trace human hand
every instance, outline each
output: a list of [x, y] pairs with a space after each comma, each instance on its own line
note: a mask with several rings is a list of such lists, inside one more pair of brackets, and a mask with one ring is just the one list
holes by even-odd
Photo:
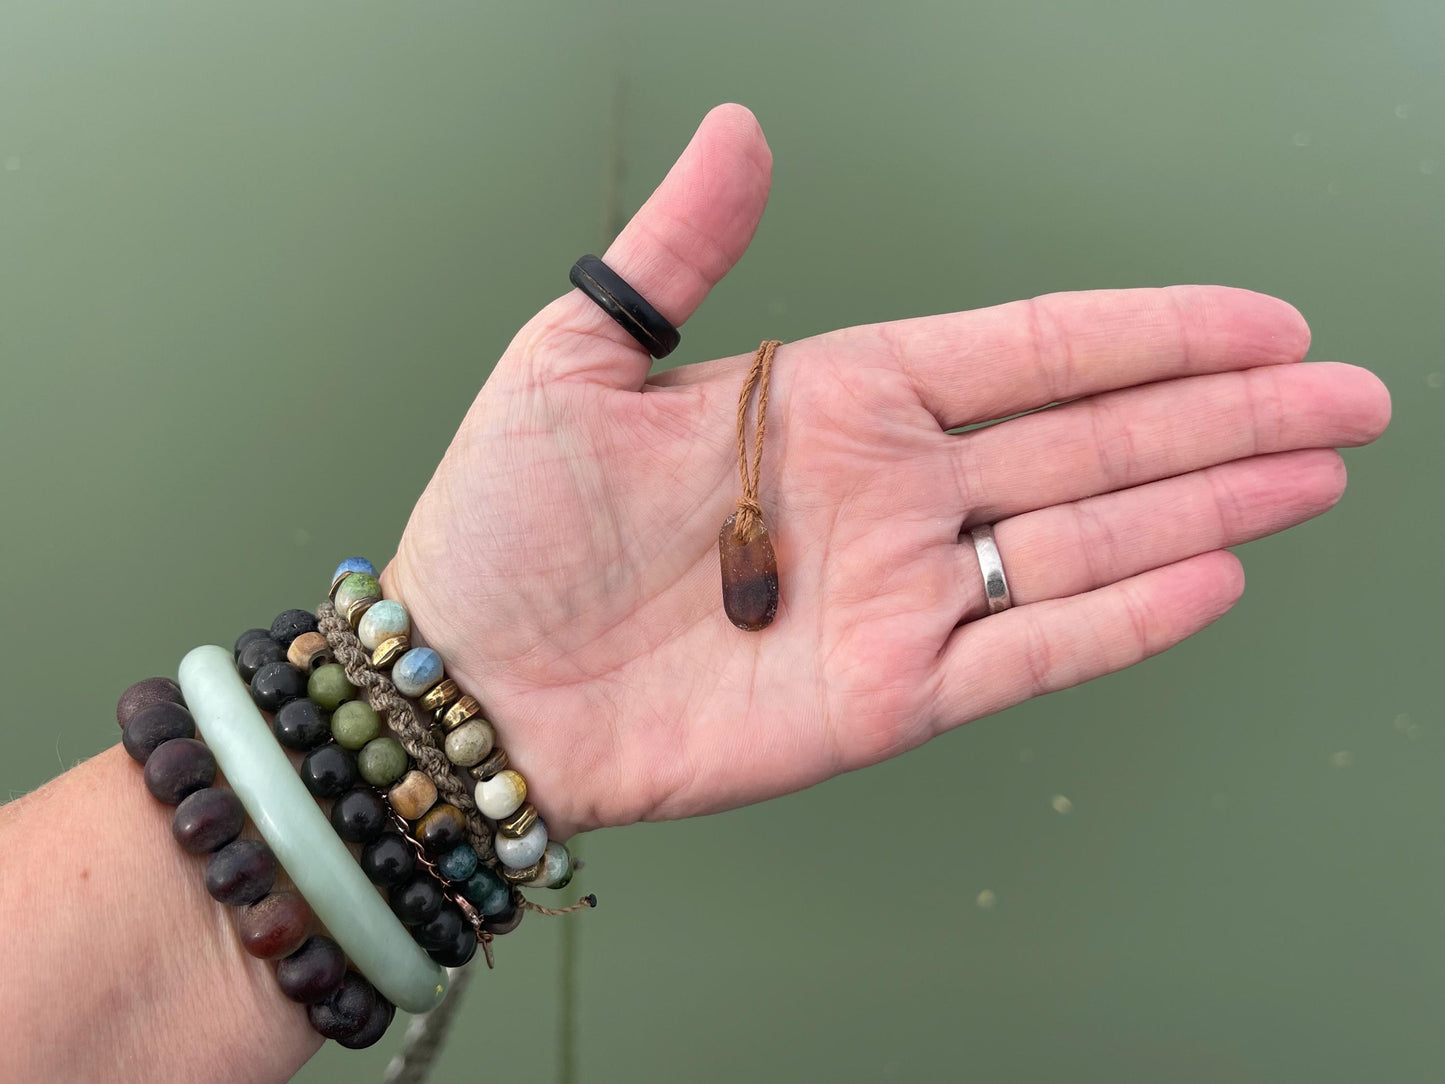
[[[1238, 289], [1191, 286], [1053, 295], [989, 309], [845, 329], [786, 344], [775, 355], [760, 493], [781, 568], [777, 620], [763, 632], [739, 632], [722, 614], [716, 536], [739, 496], [733, 412], [754, 345], [769, 329], [752, 329], [746, 354], [648, 376], [649, 355], [577, 290], [548, 306], [521, 330], [481, 390], [413, 514], [383, 583], [410, 608], [418, 637], [438, 649], [461, 686], [481, 699], [557, 839], [594, 827], [702, 814], [772, 797], [890, 757], [966, 721], [1130, 665], [1177, 643], [1227, 612], [1244, 588], [1240, 562], [1224, 549], [1312, 518], [1339, 500], [1346, 478], [1336, 447], [1371, 442], [1389, 423], [1389, 393], [1369, 371], [1338, 364], [1301, 364], [1310, 332], [1286, 303]], [[679, 326], [747, 248], [768, 197], [771, 156], [754, 118], [738, 105], [712, 111], [672, 171], [607, 252], [606, 262]], [[993, 523], [1015, 606], [989, 617], [968, 527]], [[1000, 417], [1010, 420], [957, 435], [948, 430]]]

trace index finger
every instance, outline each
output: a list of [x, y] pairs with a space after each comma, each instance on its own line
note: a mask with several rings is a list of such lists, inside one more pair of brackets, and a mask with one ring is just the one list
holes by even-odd
[[983, 309], [849, 328], [824, 336], [844, 354], [890, 359], [913, 384], [922, 401], [945, 429], [1003, 417], [1085, 395], [1181, 376], [1297, 362], [1304, 358], [1310, 342], [1309, 327], [1294, 306], [1265, 294], [1220, 286], [1176, 286], [1161, 288], [1058, 293]]

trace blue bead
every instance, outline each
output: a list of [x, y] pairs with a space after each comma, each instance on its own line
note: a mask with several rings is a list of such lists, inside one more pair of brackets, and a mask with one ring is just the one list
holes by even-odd
[[345, 559], [338, 566], [332, 578], [333, 584], [343, 574], [351, 572], [361, 572], [369, 575], [376, 576], [377, 572], [371, 562], [364, 558], [352, 556]]
[[392, 680], [400, 694], [407, 697], [419, 697], [444, 677], [444, 668], [440, 656], [430, 648], [418, 647], [410, 650], [397, 661], [391, 672]]
[[499, 914], [511, 906], [510, 890], [506, 883], [489, 868], [481, 867], [462, 885], [462, 894], [486, 916]]
[[467, 844], [462, 844], [440, 857], [437, 863], [438, 868], [445, 880], [454, 882], [467, 880], [476, 872], [478, 865], [478, 858], [473, 848]]

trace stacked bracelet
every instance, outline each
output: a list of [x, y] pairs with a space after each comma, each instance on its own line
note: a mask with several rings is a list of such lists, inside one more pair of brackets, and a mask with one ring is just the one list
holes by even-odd
[[[454, 779], [465, 773], [477, 782], [475, 807], [497, 826], [494, 842], [498, 871], [509, 883], [530, 887], [562, 888], [570, 881], [574, 864], [565, 846], [548, 840], [547, 829], [527, 795], [526, 779], [508, 767], [506, 755], [496, 744], [495, 728], [481, 716], [481, 704], [446, 676], [440, 656], [431, 648], [410, 646], [411, 618], [400, 602], [384, 599], [374, 565], [362, 558], [348, 558], [336, 569], [331, 586], [332, 606], [318, 609], [319, 626], [353, 683], [366, 684], [373, 707], [387, 711], [393, 725], [411, 709], [401, 697], [417, 699], [443, 733], [442, 748]], [[418, 726], [419, 746], [435, 751], [435, 742]], [[387, 684], [400, 696], [389, 698]]]
[[[436, 802], [437, 790], [426, 774], [415, 770], [397, 738], [382, 735], [382, 717], [358, 693], [332, 658], [324, 638], [314, 633], [317, 618], [304, 611], [287, 611], [267, 630], [251, 629], [236, 640], [236, 653], [242, 678], [250, 671], [250, 695], [259, 708], [273, 712], [270, 725], [281, 744], [305, 753], [300, 776], [314, 798], [333, 801], [329, 815], [336, 833], [346, 842], [362, 845], [361, 867], [373, 884], [386, 889], [393, 909], [419, 945], [444, 967], [460, 967], [470, 961], [479, 944], [513, 928], [520, 919], [506, 886], [490, 870], [479, 869], [478, 854], [461, 836], [462, 816], [456, 807]], [[296, 638], [287, 644], [287, 625]]]

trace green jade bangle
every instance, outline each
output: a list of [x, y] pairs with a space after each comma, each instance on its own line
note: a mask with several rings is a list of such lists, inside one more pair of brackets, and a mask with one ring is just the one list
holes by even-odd
[[413, 1014], [427, 1012], [441, 1002], [447, 986], [447, 973], [424, 953], [378, 893], [308, 791], [272, 733], [235, 668], [230, 650], [208, 644], [189, 651], [179, 666], [179, 684], [199, 729], [234, 793], [311, 908], [360, 972], [397, 1007]]

